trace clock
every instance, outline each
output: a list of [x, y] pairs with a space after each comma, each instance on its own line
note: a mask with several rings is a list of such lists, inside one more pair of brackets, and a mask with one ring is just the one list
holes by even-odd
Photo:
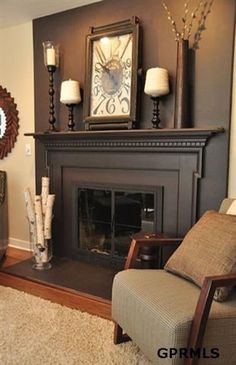
[[11, 96], [9, 92], [7, 92], [6, 88], [2, 88], [0, 85], [0, 159], [2, 159], [7, 156], [7, 155], [12, 149], [15, 143], [18, 133], [19, 124], [18, 113], [14, 100]]
[[101, 27], [93, 28], [91, 32], [87, 37], [87, 49], [86, 56], [87, 60], [86, 71], [84, 112], [85, 126], [87, 130], [100, 129], [115, 129], [132, 128], [137, 125], [137, 108], [138, 88], [139, 52], [139, 21], [137, 17], [133, 17], [132, 19]]

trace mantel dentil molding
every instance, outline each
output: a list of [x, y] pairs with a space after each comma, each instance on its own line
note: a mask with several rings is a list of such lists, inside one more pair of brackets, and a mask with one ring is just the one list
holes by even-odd
[[42, 133], [27, 133], [26, 136], [31, 136], [43, 143], [47, 150], [53, 149], [70, 150], [81, 150], [79, 149], [88, 150], [102, 150], [106, 149], [111, 150], [131, 150], [135, 151], [144, 150], [151, 150], [176, 151], [180, 152], [181, 150], [186, 151], [186, 149], [197, 150], [204, 148], [211, 137], [217, 134], [225, 132], [223, 128], [219, 127], [220, 128], [208, 128], [204, 129], [192, 128], [185, 129], [135, 130], [113, 131], [94, 131], [86, 132], [82, 131], [72, 132]]

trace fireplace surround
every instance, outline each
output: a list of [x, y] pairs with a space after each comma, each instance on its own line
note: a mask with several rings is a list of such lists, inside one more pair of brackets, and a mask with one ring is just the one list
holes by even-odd
[[[144, 213], [145, 206], [141, 204], [141, 194], [154, 200], [145, 208], [150, 209], [152, 203], [154, 210], [153, 225], [148, 228], [176, 236], [183, 236], [195, 222], [198, 216], [199, 182], [205, 175], [203, 163], [204, 159], [204, 152], [211, 137], [218, 138], [219, 133], [223, 132], [224, 128], [213, 128], [203, 129], [191, 128], [177, 130], [173, 129], [152, 130], [107, 131], [43, 133], [25, 134], [35, 138], [37, 153], [36, 162], [37, 170], [37, 190], [40, 190], [40, 177], [46, 174], [51, 178], [51, 191], [56, 194], [55, 214], [53, 231], [54, 241], [54, 251], [55, 255], [76, 259], [91, 258], [91, 247], [81, 250], [86, 241], [78, 243], [83, 236], [81, 232], [82, 228], [93, 230], [92, 240], [98, 234], [104, 254], [100, 255], [98, 244], [94, 244], [92, 255], [95, 262], [107, 260], [107, 255], [112, 265], [114, 257], [121, 256], [125, 257], [127, 250], [126, 246], [122, 255], [117, 254], [114, 242], [118, 228], [109, 231], [107, 226], [114, 228], [114, 210], [126, 211], [128, 220], [127, 225], [137, 225], [131, 229], [127, 227], [125, 243], [134, 232], [146, 230], [148, 226], [142, 225], [139, 220]], [[93, 211], [91, 227], [78, 225], [79, 214], [84, 216], [85, 205], [90, 205], [90, 220], [92, 206]], [[93, 202], [87, 199], [82, 208], [78, 198], [85, 199], [86, 194], [93, 194]], [[136, 223], [132, 222], [131, 216], [136, 212]], [[118, 206], [113, 208], [119, 196]], [[93, 221], [103, 220], [103, 228], [100, 222]], [[110, 243], [106, 236], [111, 236]], [[101, 196], [107, 197], [101, 201]], [[97, 224], [101, 228], [94, 228]], [[114, 198], [113, 203], [110, 196]]]

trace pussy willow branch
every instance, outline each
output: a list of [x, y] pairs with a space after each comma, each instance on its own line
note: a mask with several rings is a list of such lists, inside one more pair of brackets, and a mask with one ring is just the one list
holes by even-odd
[[209, 4], [208, 1], [205, 1], [203, 7], [200, 18], [198, 22], [198, 25], [197, 30], [194, 36], [193, 50], [194, 48], [195, 50], [199, 48], [199, 43], [201, 39], [201, 35], [204, 30], [206, 29], [205, 25], [207, 17], [210, 14], [211, 10], [214, 0], [211, 0]]
[[185, 39], [185, 34], [187, 27], [187, 18], [189, 10], [188, 5], [189, 5], [189, 1], [188, 0], [185, 4], [184, 2], [184, 16], [182, 17], [183, 27], [181, 34], [181, 39]]
[[198, 3], [198, 4], [193, 11], [191, 15], [191, 20], [187, 28], [187, 39], [189, 39], [192, 33], [192, 29], [194, 21], [196, 18], [196, 16], [199, 10], [203, 3], [203, 1], [201, 0]]
[[168, 19], [171, 22], [172, 26], [172, 31], [175, 35], [175, 39], [177, 42], [180, 38], [180, 34], [177, 29], [176, 24], [166, 4], [163, 0], [162, 3], [162, 4], [167, 13]]
[[198, 24], [198, 30], [199, 36], [201, 35], [201, 31], [199, 32], [200, 28], [204, 27], [207, 16], [210, 12], [211, 7], [214, 0], [208, 1], [199, 0], [196, 6], [190, 14], [190, 11], [189, 6], [190, 0], [189, 0], [184, 3], [184, 14], [182, 18], [183, 26], [181, 33], [179, 32], [177, 28], [176, 23], [168, 7], [164, 1], [162, 1], [162, 4], [164, 8], [167, 13], [168, 20], [171, 22], [172, 26], [172, 31], [175, 35], [175, 40], [177, 41], [181, 39], [189, 39], [192, 34], [192, 30], [194, 22], [197, 17], [197, 15], [201, 8], [203, 7], [203, 11], [202, 9], [201, 14]]

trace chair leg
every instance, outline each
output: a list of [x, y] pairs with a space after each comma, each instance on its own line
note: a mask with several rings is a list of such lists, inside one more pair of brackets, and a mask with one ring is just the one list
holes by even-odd
[[131, 340], [131, 339], [127, 334], [123, 334], [123, 329], [116, 323], [115, 322], [114, 331], [114, 339], [113, 337], [114, 344], [120, 344]]

